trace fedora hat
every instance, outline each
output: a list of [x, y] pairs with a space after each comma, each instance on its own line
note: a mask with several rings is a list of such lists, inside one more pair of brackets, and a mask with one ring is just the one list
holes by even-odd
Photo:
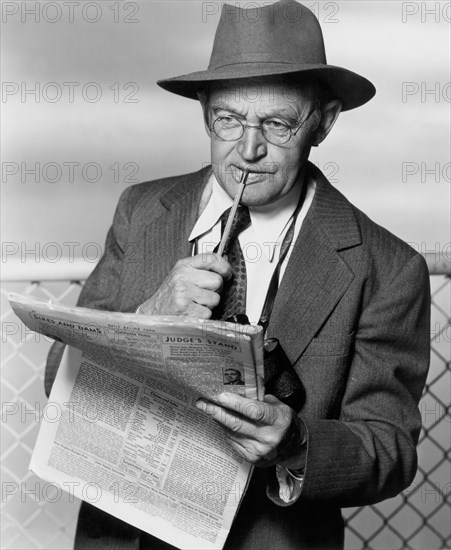
[[291, 81], [301, 83], [307, 76], [312, 76], [330, 90], [334, 98], [342, 100], [343, 110], [353, 109], [369, 101], [375, 95], [375, 88], [369, 80], [347, 69], [327, 64], [321, 27], [315, 15], [306, 7], [294, 0], [280, 0], [274, 4], [246, 9], [227, 4], [223, 5], [208, 69], [158, 81], [158, 85], [168, 91], [189, 98], [198, 99], [197, 93], [208, 85], [214, 83], [221, 85], [230, 80], [275, 76], [287, 78]]

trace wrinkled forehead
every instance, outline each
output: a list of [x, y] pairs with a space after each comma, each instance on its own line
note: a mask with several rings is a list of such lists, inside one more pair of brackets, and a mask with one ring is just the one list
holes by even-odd
[[274, 81], [260, 82], [257, 80], [244, 80], [239, 82], [230, 82], [222, 84], [216, 83], [212, 83], [209, 88], [204, 94], [204, 100], [210, 108], [221, 108], [221, 107], [234, 109], [251, 104], [255, 104], [262, 108], [288, 108], [300, 112], [303, 108], [310, 103], [313, 97], [313, 91], [310, 85], [295, 84], [287, 82]]

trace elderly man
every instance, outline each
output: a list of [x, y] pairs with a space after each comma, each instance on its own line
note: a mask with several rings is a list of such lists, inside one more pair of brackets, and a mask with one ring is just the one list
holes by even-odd
[[[193, 174], [128, 187], [121, 197], [107, 241], [104, 256], [81, 292], [80, 305], [101, 309], [222, 319], [245, 312], [251, 322], [263, 324], [267, 336], [278, 339], [302, 386], [299, 401], [289, 406], [269, 393], [257, 408], [240, 395], [224, 392], [217, 403], [197, 402], [198, 408], [217, 420], [224, 428], [232, 446], [256, 468], [225, 545], [230, 550], [337, 548], [343, 547], [343, 524], [340, 507], [370, 504], [395, 495], [410, 484], [416, 469], [416, 445], [421, 424], [417, 405], [427, 373], [429, 332], [429, 294], [427, 270], [421, 256], [350, 204], [308, 160], [311, 147], [322, 143], [342, 111], [359, 107], [374, 96], [374, 86], [364, 78], [346, 69], [327, 65], [319, 22], [308, 9], [291, 0], [282, 0], [273, 5], [247, 11], [224, 5], [208, 70], [158, 82], [166, 90], [201, 102], [206, 130], [211, 142], [211, 166]], [[170, 546], [83, 503], [75, 548], [156, 549]], [[244, 172], [249, 174], [225, 259], [215, 252], [230, 207]], [[59, 360], [56, 347], [50, 355], [46, 382], [49, 389]]]

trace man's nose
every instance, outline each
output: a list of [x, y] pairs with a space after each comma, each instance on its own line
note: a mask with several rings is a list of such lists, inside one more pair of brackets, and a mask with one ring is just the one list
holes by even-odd
[[239, 141], [237, 147], [238, 152], [243, 159], [248, 162], [253, 162], [265, 156], [267, 152], [267, 143], [259, 126], [253, 126], [247, 125], [243, 135]]

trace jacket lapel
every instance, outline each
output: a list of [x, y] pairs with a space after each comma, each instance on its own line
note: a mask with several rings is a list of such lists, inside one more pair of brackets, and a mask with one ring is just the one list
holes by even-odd
[[147, 225], [145, 231], [145, 243], [146, 289], [146, 294], [151, 295], [157, 290], [161, 283], [171, 270], [177, 260], [191, 255], [191, 244], [187, 241], [198, 216], [198, 211], [202, 193], [210, 175], [211, 171], [208, 167], [188, 177], [183, 181], [171, 187], [166, 193], [161, 196], [152, 222]]
[[277, 295], [269, 328], [269, 335], [279, 338], [291, 362], [295, 362], [318, 331], [352, 282], [354, 275], [339, 254], [339, 250], [360, 244], [361, 240], [359, 228], [351, 205], [340, 193], [331, 186], [321, 172], [309, 163], [310, 173], [315, 179], [317, 185], [314, 199], [295, 244]]

